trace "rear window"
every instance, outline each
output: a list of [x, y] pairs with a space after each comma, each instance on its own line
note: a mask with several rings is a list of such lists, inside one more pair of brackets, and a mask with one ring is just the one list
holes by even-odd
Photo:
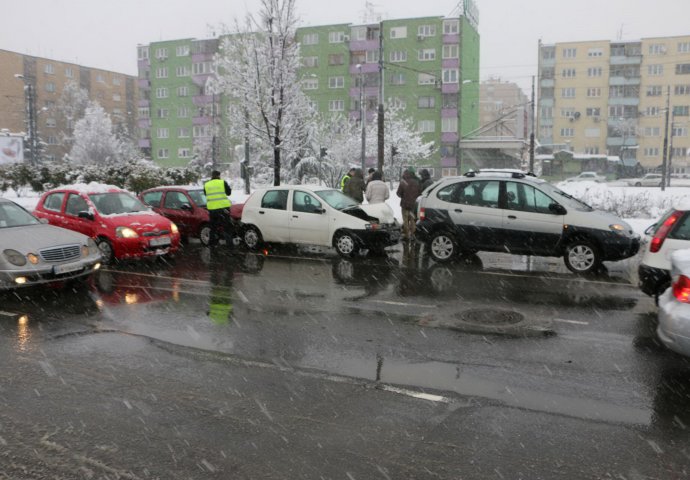
[[[686, 212], [677, 222], [673, 230], [669, 233], [668, 238], [680, 240], [690, 240], [690, 214]], [[664, 218], [659, 224], [663, 223]]]

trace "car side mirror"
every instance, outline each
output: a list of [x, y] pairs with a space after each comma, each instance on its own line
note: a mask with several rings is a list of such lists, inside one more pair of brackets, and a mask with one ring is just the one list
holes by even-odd
[[555, 203], [551, 203], [549, 206], [549, 210], [554, 214], [559, 215], [564, 215], [568, 212], [567, 211], [562, 205]]
[[39, 223], [44, 224], [49, 224], [49, 220], [45, 218], [39, 218]]
[[188, 204], [182, 204], [180, 207], [181, 210], [185, 210], [190, 211], [192, 210], [192, 206]]
[[87, 211], [82, 211], [78, 212], [78, 218], [81, 218], [86, 219], [92, 221], [94, 220], [94, 215], [91, 213]]

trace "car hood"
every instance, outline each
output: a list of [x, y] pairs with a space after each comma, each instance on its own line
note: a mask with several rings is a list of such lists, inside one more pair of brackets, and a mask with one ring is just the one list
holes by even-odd
[[377, 219], [379, 223], [386, 224], [394, 223], [395, 219], [393, 211], [390, 206], [384, 203], [380, 203], [376, 204], [366, 204], [360, 205], [346, 209], [343, 212], [368, 221], [371, 217]]
[[75, 244], [86, 245], [88, 237], [77, 232], [54, 226], [45, 224], [22, 227], [16, 227], [0, 229], [0, 243], [2, 247], [16, 250], [24, 254], [29, 253], [33, 253], [46, 248], [69, 244]]
[[171, 221], [163, 216], [151, 211], [146, 212], [136, 212], [123, 214], [105, 215], [100, 216], [99, 221], [104, 224], [111, 227], [127, 226], [133, 229], [139, 233], [144, 232], [165, 230], [169, 230]]
[[624, 226], [626, 234], [633, 236], [635, 234], [633, 228], [626, 222], [617, 216], [611, 213], [599, 210], [592, 211], [583, 213], [590, 219], [586, 224], [591, 224], [592, 227], [598, 228], [604, 230], [609, 230], [609, 225], [616, 224]]

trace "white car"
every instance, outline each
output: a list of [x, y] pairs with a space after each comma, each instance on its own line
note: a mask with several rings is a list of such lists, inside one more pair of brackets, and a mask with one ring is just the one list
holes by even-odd
[[662, 178], [661, 174], [653, 173], [649, 173], [640, 178], [629, 179], [625, 182], [630, 186], [655, 187], [661, 185]]
[[359, 204], [338, 190], [323, 186], [292, 185], [274, 187], [255, 191], [245, 202], [242, 214], [242, 222], [244, 226], [244, 241], [249, 249], [256, 249], [262, 242], [303, 244], [328, 247], [333, 246], [340, 255], [346, 257], [353, 256], [361, 249], [380, 251], [399, 242], [402, 230], [392, 210], [387, 204]]
[[585, 171], [574, 177], [566, 179], [566, 182], [592, 181], [594, 182], [601, 183], [606, 182], [606, 177], [598, 174], [598, 173], [591, 171]]
[[671, 256], [671, 274], [672, 280], [671, 287], [664, 292], [659, 299], [659, 307], [657, 334], [659, 338], [669, 349], [686, 356], [690, 356], [690, 250], [686, 249], [675, 251]]

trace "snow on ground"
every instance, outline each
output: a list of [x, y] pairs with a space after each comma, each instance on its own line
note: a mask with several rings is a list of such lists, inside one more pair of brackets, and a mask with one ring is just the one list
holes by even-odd
[[[590, 205], [596, 209], [609, 211], [618, 215], [629, 223], [638, 234], [642, 235], [645, 229], [654, 223], [671, 207], [684, 204], [685, 207], [690, 207], [690, 187], [670, 187], [663, 191], [656, 187], [630, 187], [621, 182], [612, 182], [603, 184], [591, 182], [561, 182], [557, 187]], [[31, 211], [35, 208], [39, 195], [33, 192], [23, 192], [19, 195], [11, 189], [0, 196], [11, 199]], [[395, 192], [397, 188], [394, 186], [386, 203], [391, 207], [396, 217], [401, 220], [401, 214], [400, 201]], [[232, 203], [243, 203], [248, 197], [241, 188], [234, 186], [231, 198]]]

